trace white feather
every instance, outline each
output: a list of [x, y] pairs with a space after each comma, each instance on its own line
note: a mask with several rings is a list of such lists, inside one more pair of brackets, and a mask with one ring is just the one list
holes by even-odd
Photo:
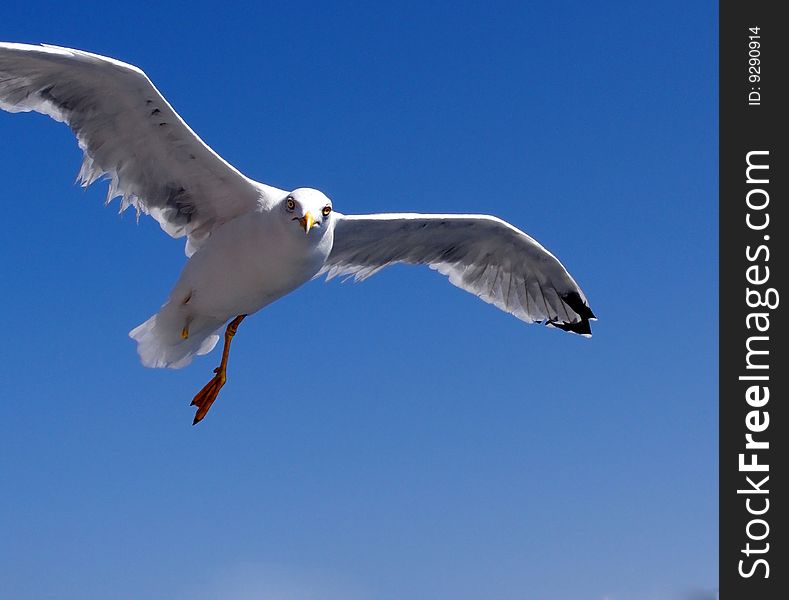
[[525, 233], [496, 217], [485, 215], [398, 214], [344, 215], [335, 212], [335, 233], [333, 249], [319, 275], [325, 274], [328, 280], [345, 274], [359, 281], [368, 278], [387, 266], [395, 263], [426, 264], [449, 278], [450, 282], [526, 322], [541, 322], [585, 335], [591, 335], [588, 321], [595, 318], [581, 289], [554, 255]]
[[248, 179], [210, 149], [184, 122], [141, 70], [136, 67], [110, 58], [67, 48], [0, 43], [0, 108], [13, 112], [36, 111], [68, 124], [76, 135], [85, 156], [77, 180], [85, 187], [102, 177], [110, 178], [107, 202], [121, 196], [120, 211], [132, 206], [140, 214], [149, 214], [158, 221], [164, 231], [174, 237], [188, 236], [187, 253], [192, 254], [217, 226], [245, 213], [265, 206], [284, 192]]

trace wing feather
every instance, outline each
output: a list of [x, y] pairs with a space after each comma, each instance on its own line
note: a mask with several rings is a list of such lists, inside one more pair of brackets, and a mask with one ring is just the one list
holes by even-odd
[[445, 215], [411, 214], [343, 215], [335, 212], [334, 246], [321, 272], [329, 279], [339, 276], [348, 276], [359, 282], [394, 263], [425, 264], [449, 278], [450, 282], [526, 322], [539, 322], [584, 335], [592, 335], [589, 321], [596, 319], [583, 292], [558, 259], [530, 236], [498, 218], [485, 215]]
[[191, 254], [216, 226], [248, 211], [259, 209], [276, 190], [247, 178], [215, 153], [190, 129], [139, 68], [110, 58], [66, 48], [0, 43], [0, 108], [13, 112], [36, 111], [68, 124], [76, 135], [85, 156], [77, 180], [85, 187], [103, 177], [110, 179], [107, 202], [120, 195], [120, 211], [134, 207], [138, 213], [150, 214], [168, 234], [174, 237], [188, 236], [187, 254]]

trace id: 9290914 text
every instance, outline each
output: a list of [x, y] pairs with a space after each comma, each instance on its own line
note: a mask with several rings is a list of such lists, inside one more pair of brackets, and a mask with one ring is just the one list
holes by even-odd
[[750, 84], [750, 90], [748, 94], [748, 106], [759, 106], [761, 103], [761, 86], [756, 84], [761, 84], [761, 37], [759, 34], [760, 26], [748, 27], [749, 34], [748, 39], [748, 81]]

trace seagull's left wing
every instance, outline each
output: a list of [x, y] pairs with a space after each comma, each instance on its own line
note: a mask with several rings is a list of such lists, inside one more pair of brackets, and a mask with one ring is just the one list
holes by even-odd
[[154, 217], [168, 234], [174, 237], [188, 236], [187, 253], [191, 253], [216, 225], [256, 208], [275, 190], [246, 177], [210, 149], [184, 122], [141, 70], [134, 66], [109, 58], [72, 49], [0, 42], [0, 108], [12, 112], [36, 111], [68, 124], [74, 132], [85, 155], [79, 178], [85, 187], [105, 174], [111, 181], [107, 201], [121, 195], [121, 211], [131, 206]]
[[484, 215], [439, 215], [405, 214], [345, 215], [335, 213], [334, 247], [320, 274], [326, 274], [328, 279], [343, 274], [361, 281], [393, 263], [425, 264], [449, 277], [450, 282], [526, 322], [540, 322], [583, 335], [592, 335], [589, 321], [595, 319], [583, 292], [558, 259], [532, 238], [511, 225], [495, 217]]

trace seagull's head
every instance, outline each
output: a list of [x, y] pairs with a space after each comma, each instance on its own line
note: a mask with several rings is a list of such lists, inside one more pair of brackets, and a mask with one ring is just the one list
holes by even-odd
[[299, 228], [303, 234], [320, 238], [329, 230], [332, 222], [332, 202], [326, 195], [316, 189], [308, 188], [299, 188], [289, 193], [282, 201], [282, 209], [287, 220], [291, 222], [290, 226]]

